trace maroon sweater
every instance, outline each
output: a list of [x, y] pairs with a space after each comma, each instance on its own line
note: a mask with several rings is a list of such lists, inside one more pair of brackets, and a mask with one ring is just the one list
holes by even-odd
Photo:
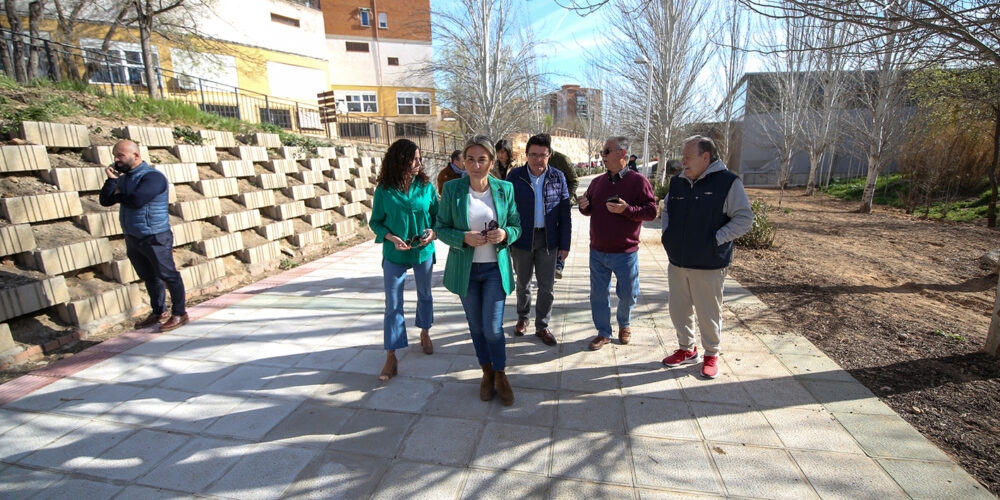
[[[642, 221], [650, 221], [656, 218], [656, 206], [652, 188], [648, 180], [641, 174], [625, 169], [626, 175], [613, 184], [609, 173], [605, 173], [593, 179], [585, 194], [590, 203], [587, 209], [579, 209], [583, 215], [591, 216], [590, 231], [591, 249], [605, 253], [630, 253], [638, 250], [641, 225]], [[606, 205], [607, 199], [615, 194], [629, 205], [623, 213], [615, 214], [608, 211]]]

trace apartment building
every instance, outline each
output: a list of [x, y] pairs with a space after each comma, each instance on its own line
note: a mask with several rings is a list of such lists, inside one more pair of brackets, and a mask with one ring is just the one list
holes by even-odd
[[601, 89], [594, 89], [584, 88], [579, 85], [571, 84], [562, 86], [558, 91], [545, 95], [542, 102], [543, 113], [551, 117], [553, 127], [574, 130], [578, 129], [577, 124], [579, 120], [593, 119], [600, 120], [602, 93]]

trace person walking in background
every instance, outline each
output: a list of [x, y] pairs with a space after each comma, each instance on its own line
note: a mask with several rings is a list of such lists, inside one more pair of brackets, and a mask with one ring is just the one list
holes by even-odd
[[508, 246], [519, 238], [521, 232], [519, 216], [515, 208], [512, 184], [492, 177], [488, 174], [496, 159], [493, 143], [486, 136], [476, 136], [469, 140], [463, 153], [468, 176], [445, 184], [436, 228], [439, 239], [450, 247], [445, 269], [444, 284], [448, 290], [460, 296], [468, 323], [476, 354], [483, 372], [480, 390], [481, 400], [488, 401], [497, 393], [503, 405], [508, 406], [513, 403], [513, 392], [505, 373], [506, 360], [505, 341], [502, 325], [505, 299], [515, 286]]
[[436, 181], [437, 192], [442, 194], [443, 184], [449, 181], [460, 178], [466, 175], [464, 165], [461, 159], [462, 153], [460, 150], [455, 150], [452, 154], [448, 165], [439, 172]]
[[627, 165], [628, 168], [633, 171], [638, 172], [637, 161], [637, 156], [633, 154], [634, 155], [630, 155]]
[[732, 260], [733, 241], [751, 229], [753, 222], [753, 213], [742, 182], [719, 158], [717, 147], [709, 137], [694, 136], [685, 140], [682, 152], [682, 171], [671, 179], [669, 192], [663, 203], [661, 241], [668, 256], [669, 313], [678, 337], [679, 348], [662, 362], [670, 367], [699, 361], [694, 326], [696, 316], [704, 350], [702, 375], [709, 378], [717, 377], [721, 338], [721, 313], [725, 275]]
[[540, 134], [530, 137], [526, 144], [527, 165], [514, 168], [506, 178], [513, 185], [515, 201], [521, 224], [522, 236], [510, 246], [516, 276], [517, 318], [514, 335], [521, 336], [526, 332], [531, 305], [530, 282], [534, 274], [538, 287], [537, 301], [535, 311], [535, 334], [548, 346], [558, 343], [549, 328], [557, 261], [565, 259], [569, 253], [571, 233], [570, 200], [566, 180], [561, 171], [548, 167], [548, 159], [551, 153], [551, 137], [547, 134]]
[[398, 373], [398, 361], [394, 351], [408, 347], [403, 305], [404, 283], [407, 269], [412, 268], [417, 287], [417, 305], [415, 325], [421, 329], [420, 337], [421, 347], [426, 354], [434, 353], [429, 331], [433, 323], [432, 272], [435, 256], [433, 241], [435, 237], [434, 227], [439, 209], [438, 197], [422, 167], [421, 152], [416, 144], [406, 139], [399, 139], [388, 148], [378, 174], [369, 225], [375, 234], [377, 243], [382, 243], [384, 288], [385, 292], [384, 325], [384, 348], [387, 354], [385, 364], [379, 376], [379, 380], [387, 380]]
[[557, 169], [564, 174], [567, 182], [567, 187], [572, 202], [578, 198], [576, 192], [579, 182], [574, 165], [566, 155], [553, 149], [548, 160], [548, 165]]
[[496, 143], [495, 147], [497, 155], [496, 168], [496, 177], [500, 179], [506, 179], [510, 171], [513, 167], [513, 154], [509, 140], [503, 139]]
[[[152, 310], [150, 315], [136, 324], [135, 328], [144, 328], [159, 324], [159, 331], [170, 331], [190, 321], [186, 312], [184, 283], [173, 261], [173, 236], [169, 222], [168, 205], [168, 182], [164, 175], [147, 164], [141, 157], [138, 145], [131, 140], [121, 140], [113, 148], [114, 165], [106, 167], [107, 179], [99, 195], [99, 203], [106, 208], [120, 203], [119, 218], [125, 237], [127, 256], [139, 277], [145, 283]], [[165, 290], [169, 291], [171, 302], [171, 311], [166, 311]]]
[[609, 287], [612, 272], [617, 279], [616, 292], [618, 299], [617, 317], [620, 343], [627, 344], [631, 337], [630, 323], [631, 313], [640, 292], [637, 253], [642, 222], [656, 218], [656, 203], [650, 183], [645, 177], [626, 168], [629, 142], [626, 137], [614, 137], [607, 140], [602, 153], [607, 172], [593, 179], [585, 194], [579, 200], [580, 213], [591, 217], [590, 230], [590, 299], [593, 320], [598, 332], [597, 336], [589, 345], [590, 350], [598, 350], [611, 340]]

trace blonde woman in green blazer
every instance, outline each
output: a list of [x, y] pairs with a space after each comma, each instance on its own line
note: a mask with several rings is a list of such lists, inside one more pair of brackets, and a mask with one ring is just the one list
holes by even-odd
[[444, 278], [445, 288], [461, 297], [476, 353], [483, 371], [480, 395], [482, 400], [488, 401], [497, 393], [503, 405], [508, 406], [513, 403], [513, 392], [505, 374], [506, 354], [502, 323], [505, 299], [515, 286], [508, 246], [521, 235], [520, 221], [514, 201], [512, 184], [489, 176], [489, 172], [496, 159], [496, 153], [490, 139], [484, 136], [476, 136], [467, 143], [462, 155], [468, 175], [445, 183], [435, 229], [438, 239], [449, 246]]

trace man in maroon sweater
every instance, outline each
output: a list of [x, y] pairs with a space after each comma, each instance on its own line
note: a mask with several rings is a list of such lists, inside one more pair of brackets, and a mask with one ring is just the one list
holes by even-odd
[[608, 172], [593, 179], [584, 196], [578, 200], [580, 211], [583, 215], [591, 217], [590, 232], [590, 299], [593, 319], [599, 335], [588, 345], [591, 350], [596, 350], [611, 341], [610, 302], [609, 291], [612, 272], [617, 280], [616, 293], [618, 297], [617, 320], [619, 328], [619, 339], [622, 344], [628, 344], [631, 335], [630, 326], [631, 313], [639, 294], [639, 279], [637, 253], [642, 221], [652, 221], [656, 216], [655, 198], [649, 181], [641, 174], [627, 168], [629, 140], [624, 137], [613, 137], [606, 141], [602, 154]]

